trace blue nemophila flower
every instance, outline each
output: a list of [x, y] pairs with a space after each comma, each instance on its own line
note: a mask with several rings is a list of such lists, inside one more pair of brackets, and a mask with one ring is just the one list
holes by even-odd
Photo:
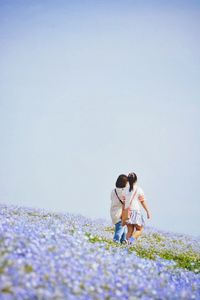
[[[199, 266], [196, 259], [200, 253], [200, 239], [188, 236], [160, 231], [153, 228], [147, 228], [141, 238], [130, 248], [112, 243], [113, 232], [109, 222], [102, 220], [91, 220], [80, 215], [74, 215], [66, 213], [56, 213], [45, 210], [13, 206], [1, 205], [0, 216], [0, 299], [72, 299], [133, 299], [200, 299], [200, 283]], [[192, 258], [190, 267], [190, 257]]]

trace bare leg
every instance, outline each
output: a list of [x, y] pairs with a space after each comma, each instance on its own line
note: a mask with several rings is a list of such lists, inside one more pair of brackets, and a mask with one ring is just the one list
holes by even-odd
[[130, 224], [127, 224], [128, 231], [126, 237], [127, 240], [131, 237], [134, 231], [134, 225]]
[[144, 228], [142, 227], [144, 226], [140, 226], [136, 224], [134, 225], [136, 229], [136, 230], [133, 234], [133, 236], [136, 240], [142, 233]]

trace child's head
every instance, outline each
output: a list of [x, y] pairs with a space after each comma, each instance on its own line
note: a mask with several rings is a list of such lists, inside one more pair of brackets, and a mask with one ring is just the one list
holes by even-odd
[[128, 177], [128, 181], [130, 186], [129, 191], [131, 192], [133, 190], [133, 186], [137, 181], [137, 175], [134, 173], [129, 173]]
[[118, 179], [117, 177], [116, 186], [118, 188], [125, 188], [128, 182], [128, 177], [126, 175], [122, 174], [120, 175], [119, 175]]

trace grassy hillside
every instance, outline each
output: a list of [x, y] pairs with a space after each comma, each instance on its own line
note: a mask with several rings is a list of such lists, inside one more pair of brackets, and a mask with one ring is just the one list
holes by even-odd
[[66, 213], [56, 213], [45, 210], [12, 206], [0, 205], [0, 299], [48, 299], [99, 299], [129, 299], [133, 300], [140, 299], [200, 299], [200, 239], [189, 236], [169, 232], [159, 231], [153, 228], [146, 228], [142, 236], [130, 247], [118, 245], [112, 242], [113, 230], [109, 223], [103, 220], [92, 220], [79, 215], [74, 215]]

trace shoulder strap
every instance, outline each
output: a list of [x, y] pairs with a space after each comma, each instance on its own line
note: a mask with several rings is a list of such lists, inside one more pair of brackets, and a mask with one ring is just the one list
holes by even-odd
[[123, 206], [124, 203], [123, 202], [119, 197], [115, 188], [115, 193], [117, 197]]
[[133, 200], [137, 192], [137, 187], [134, 193], [130, 202], [129, 208], [130, 207], [131, 207]]

